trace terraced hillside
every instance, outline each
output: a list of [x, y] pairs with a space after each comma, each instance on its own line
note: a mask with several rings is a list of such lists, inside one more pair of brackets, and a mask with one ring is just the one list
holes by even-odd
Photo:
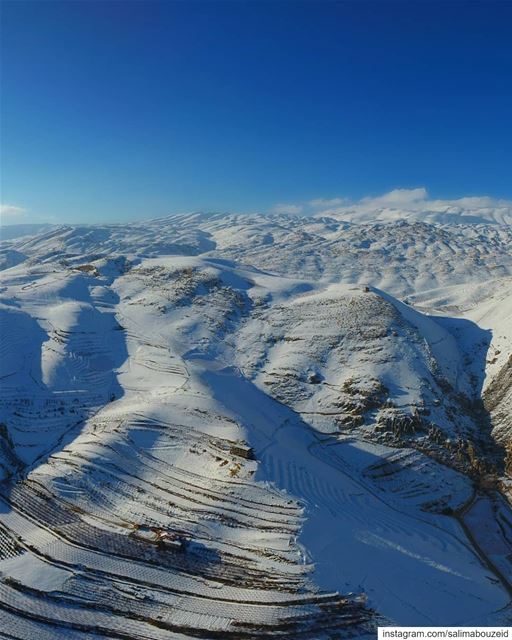
[[[411, 221], [360, 225], [323, 218], [208, 216], [197, 214], [132, 225], [53, 229], [2, 244], [6, 261], [0, 284], [0, 343], [2, 395], [0, 402], [0, 638], [298, 638], [373, 637], [379, 620], [407, 624], [504, 624], [511, 620], [512, 512], [507, 501], [507, 384], [501, 373], [511, 336], [504, 311], [498, 329], [485, 323], [485, 304], [504, 310], [512, 264], [508, 225], [439, 226]], [[414, 306], [399, 301], [396, 296], [409, 296]]]

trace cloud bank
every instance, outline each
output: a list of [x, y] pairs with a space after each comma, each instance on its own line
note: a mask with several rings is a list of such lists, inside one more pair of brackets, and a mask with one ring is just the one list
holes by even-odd
[[[479, 197], [463, 197], [456, 199], [431, 199], [424, 187], [410, 189], [395, 189], [377, 197], [365, 197], [357, 201], [351, 201], [341, 198], [318, 198], [305, 203], [290, 204], [286, 206], [288, 210], [279, 213], [302, 213], [319, 217], [325, 216], [356, 223], [383, 221], [381, 222], [409, 219], [449, 224], [476, 224], [481, 223], [504, 224], [512, 224], [512, 201], [485, 196]], [[276, 207], [273, 211], [278, 212]]]
[[3, 221], [4, 218], [13, 218], [22, 217], [27, 211], [25, 208], [18, 206], [5, 203], [0, 205], [0, 217]]
[[302, 213], [304, 208], [303, 205], [297, 204], [290, 204], [282, 203], [274, 206], [272, 210], [273, 213], [282, 214], [298, 214]]

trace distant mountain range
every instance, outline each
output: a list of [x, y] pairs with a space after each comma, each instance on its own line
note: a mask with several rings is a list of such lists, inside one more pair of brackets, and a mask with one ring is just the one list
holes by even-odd
[[18, 224], [4, 225], [0, 224], [0, 241], [10, 240], [24, 236], [33, 235], [49, 229], [54, 225], [47, 224]]

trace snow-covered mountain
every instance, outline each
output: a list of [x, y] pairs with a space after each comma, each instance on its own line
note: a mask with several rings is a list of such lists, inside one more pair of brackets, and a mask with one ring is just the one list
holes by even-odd
[[512, 338], [512, 226], [505, 210], [491, 220], [473, 214], [470, 203], [460, 203], [467, 216], [409, 216], [325, 214], [309, 217], [278, 215], [184, 214], [142, 223], [54, 228], [1, 243], [0, 322], [0, 468], [2, 472], [0, 526], [0, 637], [83, 638], [290, 638], [374, 637], [378, 622], [424, 625], [505, 624], [512, 620], [512, 487], [511, 350]]

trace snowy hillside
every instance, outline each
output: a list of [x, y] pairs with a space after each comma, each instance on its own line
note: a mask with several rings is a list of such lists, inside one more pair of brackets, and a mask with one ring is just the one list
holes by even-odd
[[372, 216], [349, 220], [341, 212], [306, 218], [283, 215], [186, 214], [142, 223], [55, 228], [0, 243], [0, 306], [0, 505], [0, 637], [19, 638], [297, 638], [374, 637], [377, 623], [385, 621], [406, 625], [495, 625], [512, 623], [512, 452], [512, 366], [512, 228], [506, 211], [490, 220], [472, 213], [469, 203], [467, 219]]

